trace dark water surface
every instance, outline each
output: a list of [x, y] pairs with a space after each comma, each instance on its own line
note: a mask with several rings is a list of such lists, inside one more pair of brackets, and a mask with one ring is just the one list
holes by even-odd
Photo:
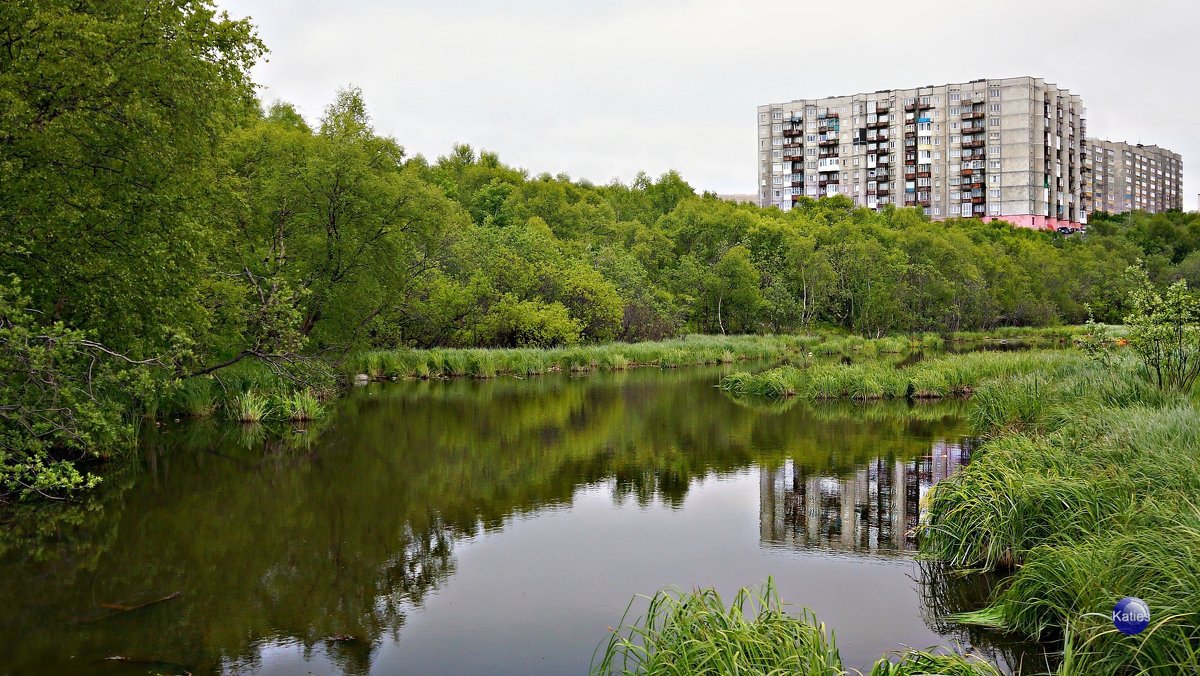
[[[715, 586], [725, 594], [773, 576], [785, 601], [809, 606], [833, 630], [848, 667], [865, 668], [882, 653], [903, 646], [943, 646], [970, 639], [936, 618], [957, 602], [986, 592], [950, 588], [911, 559], [921, 498], [931, 485], [970, 459], [958, 404], [772, 405], [735, 401], [715, 388], [721, 369], [641, 370], [624, 373], [477, 382], [405, 382], [360, 388], [311, 430], [277, 432], [204, 421], [167, 425], [144, 440], [140, 464], [109, 477], [98, 502], [8, 523], [0, 547], [0, 673], [261, 673], [584, 674], [594, 651], [634, 596], [664, 587]], [[978, 639], [982, 650], [1014, 654]]]

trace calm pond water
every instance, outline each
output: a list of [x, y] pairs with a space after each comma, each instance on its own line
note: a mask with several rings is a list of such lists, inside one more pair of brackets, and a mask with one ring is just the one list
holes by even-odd
[[596, 647], [619, 621], [631, 597], [665, 587], [715, 586], [726, 594], [773, 576], [785, 601], [808, 606], [833, 630], [848, 667], [865, 668], [887, 650], [977, 641], [979, 649], [1011, 661], [1021, 650], [963, 634], [937, 617], [985, 591], [951, 587], [911, 559], [920, 500], [931, 484], [970, 460], [958, 404], [772, 405], [736, 401], [714, 387], [722, 369], [640, 370], [625, 373], [466, 382], [400, 382], [359, 389], [316, 429], [271, 431], [201, 421], [166, 425], [144, 439], [141, 463], [108, 477], [97, 502], [5, 524], [1, 548], [0, 673], [265, 673], [584, 674]]

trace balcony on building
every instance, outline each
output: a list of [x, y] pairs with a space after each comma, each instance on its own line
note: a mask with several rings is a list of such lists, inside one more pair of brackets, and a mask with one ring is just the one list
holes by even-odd
[[965, 121], [981, 119], [985, 118], [985, 113], [982, 109], [980, 110], [974, 110], [962, 113], [960, 118]]

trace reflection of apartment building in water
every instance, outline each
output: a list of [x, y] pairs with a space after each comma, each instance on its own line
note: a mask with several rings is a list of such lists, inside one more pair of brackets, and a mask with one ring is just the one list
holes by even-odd
[[1086, 221], [1085, 136], [1084, 108], [1080, 97], [1036, 77], [1018, 77], [768, 104], [758, 107], [759, 204], [787, 209], [800, 198], [844, 195], [860, 206], [879, 208], [889, 205], [920, 208], [933, 219], [963, 216], [1006, 220], [1020, 226], [1040, 228], [1077, 227]]
[[877, 458], [850, 475], [837, 477], [811, 473], [789, 461], [779, 468], [760, 468], [760, 541], [775, 546], [828, 549], [875, 554], [897, 553], [916, 548], [915, 531], [920, 517], [921, 499], [929, 487], [966, 464], [970, 454], [970, 444], [934, 443], [929, 455], [911, 460], [890, 462], [883, 458]]
[[1105, 211], [1111, 213], [1123, 213], [1136, 210], [1154, 213], [1183, 208], [1182, 157], [1178, 154], [1154, 145], [1148, 146], [1095, 139], [1086, 139], [1089, 147], [1088, 159], [1091, 169], [1093, 211]]

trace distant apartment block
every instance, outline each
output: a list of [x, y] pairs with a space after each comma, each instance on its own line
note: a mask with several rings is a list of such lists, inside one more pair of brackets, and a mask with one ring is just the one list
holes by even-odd
[[1138, 210], [1154, 213], [1183, 208], [1183, 178], [1182, 157], [1178, 154], [1154, 145], [1149, 146], [1087, 138], [1089, 148], [1088, 159], [1091, 165], [1091, 187], [1093, 210], [1120, 213]]
[[758, 106], [758, 203], [788, 209], [800, 198], [845, 195], [858, 205], [878, 209], [888, 205], [920, 208], [934, 219], [963, 216], [1007, 220], [1021, 226], [1037, 228], [1076, 227], [1086, 222], [1085, 188], [1091, 188], [1091, 177], [1085, 177], [1086, 129], [1081, 97], [1038, 78], [1018, 77], [804, 100]]

